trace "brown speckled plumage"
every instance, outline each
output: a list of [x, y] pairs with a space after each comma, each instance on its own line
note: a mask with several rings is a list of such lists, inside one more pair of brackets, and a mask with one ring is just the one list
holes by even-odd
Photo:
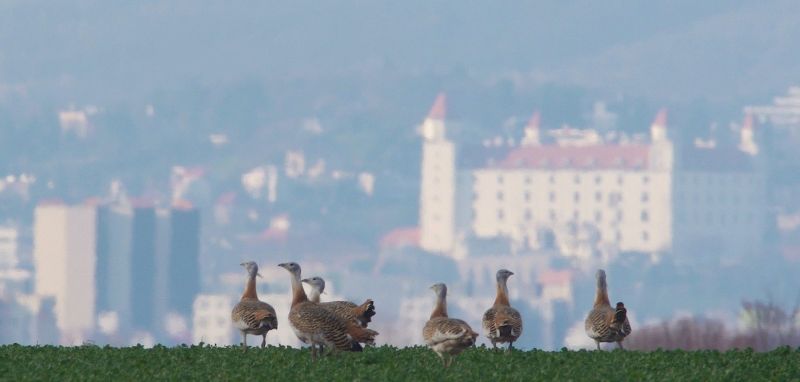
[[426, 323], [423, 329], [423, 337], [426, 344], [441, 358], [444, 365], [448, 367], [452, 364], [454, 357], [467, 348], [473, 346], [478, 335], [465, 321], [459, 319], [449, 318], [447, 313], [446, 296], [447, 289], [445, 285], [440, 283], [430, 287], [436, 292], [437, 298], [436, 304], [430, 318]]
[[273, 307], [266, 303], [258, 299], [255, 283], [255, 279], [258, 274], [258, 267], [253, 261], [240, 264], [248, 269], [248, 278], [245, 290], [239, 302], [234, 307], [231, 313], [231, 318], [234, 326], [240, 331], [243, 340], [242, 345], [245, 350], [247, 349], [246, 339], [246, 335], [258, 335], [262, 336], [262, 349], [266, 344], [266, 334], [271, 330], [278, 328], [277, 316]]
[[316, 346], [319, 345], [342, 351], [359, 351], [363, 349], [359, 343], [374, 343], [374, 337], [379, 334], [372, 330], [363, 328], [338, 316], [333, 312], [324, 308], [317, 303], [309, 301], [302, 287], [300, 277], [300, 266], [295, 263], [285, 263], [279, 265], [292, 273], [292, 288], [293, 298], [289, 316], [289, 321], [298, 338], [305, 343], [312, 345], [312, 358], [316, 358]]
[[522, 319], [520, 314], [517, 310], [510, 306], [507, 287], [507, 278], [514, 274], [506, 269], [502, 269], [497, 272], [496, 298], [493, 306], [484, 313], [482, 321], [482, 326], [485, 334], [495, 348], [497, 343], [509, 343], [509, 350], [522, 333], [523, 325]]
[[320, 296], [324, 291], [326, 283], [320, 276], [301, 280], [310, 286], [311, 290], [308, 296], [309, 301], [318, 303], [325, 308], [330, 310], [346, 320], [355, 322], [361, 327], [366, 328], [371, 321], [372, 317], [376, 314], [373, 300], [368, 299], [360, 305], [347, 301], [338, 301], [320, 302]]
[[595, 301], [592, 309], [587, 316], [585, 323], [585, 328], [586, 334], [596, 342], [597, 348], [599, 351], [601, 342], [616, 342], [620, 348], [623, 348], [622, 341], [633, 331], [625, 313], [623, 322], [615, 323], [616, 309], [611, 307], [607, 289], [606, 275], [604, 270], [598, 270], [596, 277], [597, 279], [597, 287]]

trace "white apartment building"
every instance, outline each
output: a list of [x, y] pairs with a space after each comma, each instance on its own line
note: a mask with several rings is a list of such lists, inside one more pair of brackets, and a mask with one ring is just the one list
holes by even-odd
[[[538, 114], [527, 124], [521, 146], [505, 145], [497, 156], [473, 167], [456, 169], [452, 155], [446, 161], [430, 159], [431, 143], [427, 137], [423, 144], [422, 185], [420, 211], [422, 247], [433, 252], [448, 252], [446, 241], [469, 236], [484, 239], [506, 237], [533, 248], [538, 248], [541, 231], [552, 232], [562, 254], [583, 257], [591, 256], [593, 252], [575, 243], [588, 242], [595, 248], [611, 248], [612, 252], [677, 253], [695, 256], [710, 251], [731, 261], [758, 252], [764, 232], [766, 203], [765, 182], [751, 119], [741, 127], [739, 147], [675, 148], [668, 135], [666, 110], [661, 110], [651, 126], [649, 139], [605, 141], [593, 130], [563, 129], [549, 132], [556, 142], [542, 143]], [[444, 137], [444, 124], [429, 116], [423, 125], [435, 126], [436, 143], [453, 145]], [[455, 209], [465, 216], [453, 227], [452, 199], [456, 201]], [[456, 196], [452, 196], [452, 174], [458, 172]], [[463, 252], [452, 252], [452, 257], [464, 257]], [[438, 148], [440, 155], [451, 152]]]
[[203, 342], [207, 344], [222, 346], [226, 346], [235, 343], [233, 335], [234, 330], [231, 321], [231, 310], [235, 303], [234, 299], [231, 296], [223, 294], [199, 294], [195, 299], [193, 306], [193, 320], [192, 331], [193, 343]]
[[95, 229], [96, 209], [92, 206], [71, 206], [50, 203], [37, 206], [34, 213], [34, 241], [35, 291], [37, 295], [54, 297], [57, 326], [61, 334], [61, 342], [65, 344], [80, 344], [94, 328], [95, 316]]
[[19, 233], [17, 227], [7, 226], [0, 226], [0, 269], [14, 269], [18, 265], [19, 259], [18, 248], [19, 250], [18, 239]]

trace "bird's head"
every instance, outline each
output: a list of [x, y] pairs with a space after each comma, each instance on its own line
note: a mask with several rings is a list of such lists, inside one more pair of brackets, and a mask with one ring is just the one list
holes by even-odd
[[514, 273], [506, 269], [501, 269], [497, 271], [496, 276], [497, 281], [506, 281], [510, 276], [514, 275]]
[[616, 307], [616, 309], [624, 309], [625, 307], [623, 302], [617, 302]]
[[289, 262], [287, 263], [282, 263], [277, 266], [279, 266], [285, 269], [291, 273], [291, 274], [296, 276], [299, 277], [301, 273], [301, 270], [300, 265], [294, 262]]
[[323, 292], [325, 288], [325, 280], [320, 277], [316, 277], [315, 275], [315, 277], [303, 279], [302, 282], [307, 284], [320, 293], [324, 293]]
[[598, 288], [604, 288], [607, 286], [606, 279], [606, 273], [603, 269], [599, 269], [596, 273], [596, 277], [597, 285]]
[[253, 277], [258, 276], [258, 277], [262, 277], [258, 271], [258, 264], [253, 261], [249, 261], [239, 264], [244, 267], [248, 273], [249, 276]]
[[447, 290], [447, 286], [443, 283], [436, 283], [429, 288], [434, 291], [437, 296], [438, 297], [442, 297], [446, 296]]

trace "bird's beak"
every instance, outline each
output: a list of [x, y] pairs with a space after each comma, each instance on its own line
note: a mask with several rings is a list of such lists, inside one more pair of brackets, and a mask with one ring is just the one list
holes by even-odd
[[240, 263], [240, 266], [245, 266], [245, 263]]
[[310, 284], [310, 280], [308, 279], [302, 279], [301, 282]]
[[433, 286], [432, 284], [429, 288], [429, 289], [434, 290], [436, 286], [435, 283]]
[[287, 264], [285, 263], [281, 263], [277, 265], [280, 267], [285, 268], [287, 267]]
[[509, 272], [509, 276], [514, 275], [514, 273], [510, 271]]

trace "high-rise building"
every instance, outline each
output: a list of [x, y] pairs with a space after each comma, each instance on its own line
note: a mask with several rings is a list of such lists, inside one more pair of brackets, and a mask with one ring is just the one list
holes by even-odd
[[133, 210], [131, 256], [131, 265], [130, 272], [132, 276], [131, 286], [132, 323], [135, 328], [148, 329], [153, 327], [155, 322], [155, 301], [156, 287], [155, 283], [156, 277], [156, 214], [154, 206], [136, 206]]
[[96, 212], [94, 206], [69, 206], [61, 204], [40, 204], [34, 211], [34, 259], [36, 272], [35, 279], [35, 290], [38, 295], [54, 297], [57, 325], [61, 335], [61, 343], [81, 343], [94, 328], [95, 316], [95, 290]]
[[199, 292], [199, 250], [200, 228], [200, 214], [196, 208], [175, 207], [170, 210], [170, 234], [167, 279], [167, 292], [169, 296], [169, 309], [177, 312], [187, 317], [191, 317], [193, 301]]
[[438, 95], [427, 117], [419, 128], [423, 137], [419, 220], [421, 237], [420, 244], [423, 249], [436, 253], [450, 254], [454, 241], [454, 223], [455, 171], [455, 149], [453, 143], [447, 140], [445, 133], [446, 103], [446, 97], [443, 93]]
[[97, 208], [96, 261], [96, 278], [95, 282], [97, 293], [97, 313], [114, 313], [118, 319], [117, 328], [126, 329], [131, 326], [131, 299], [132, 289], [131, 256], [132, 234], [132, 212], [129, 205], [112, 204], [114, 205], [102, 205]]

